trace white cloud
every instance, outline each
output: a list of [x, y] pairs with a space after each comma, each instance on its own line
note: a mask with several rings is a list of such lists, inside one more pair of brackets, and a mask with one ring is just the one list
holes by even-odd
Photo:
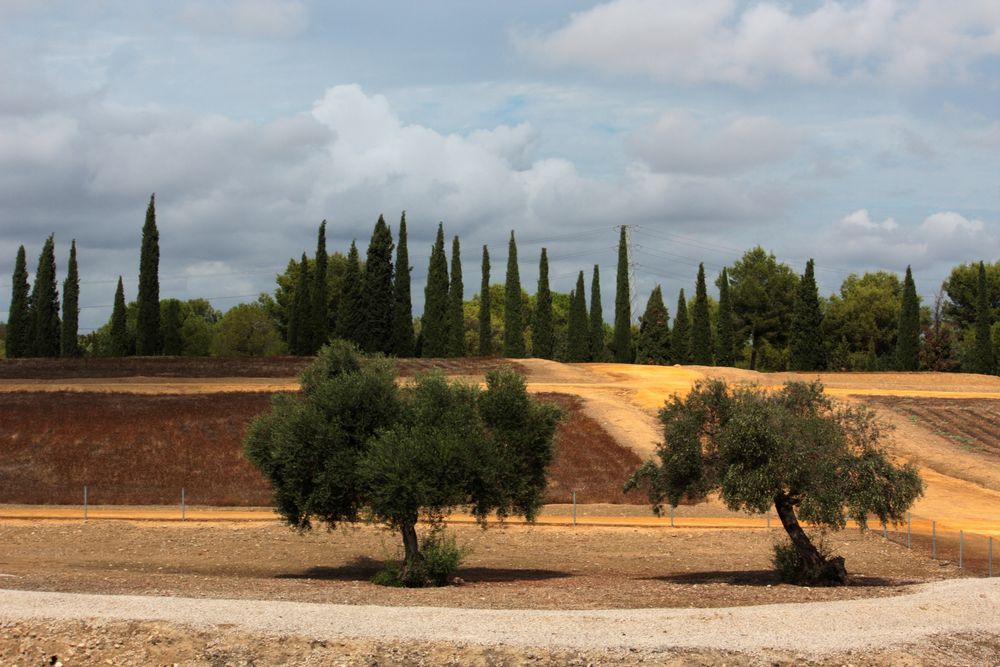
[[856, 3], [826, 0], [810, 11], [798, 11], [782, 2], [738, 3], [731, 0], [709, 0], [693, 3], [676, 0], [615, 0], [573, 15], [566, 26], [547, 34], [517, 37], [516, 42], [521, 50], [552, 66], [578, 66], [614, 75], [647, 75], [659, 80], [695, 83], [712, 82], [754, 85], [773, 78], [815, 83], [841, 78], [869, 78], [912, 84], [967, 75], [970, 66], [981, 59], [1000, 54], [1000, 4], [992, 0], [960, 0], [944, 3], [934, 0], [866, 0]]
[[870, 230], [892, 231], [900, 227], [892, 217], [887, 218], [881, 222], [875, 222], [871, 220], [868, 209], [860, 209], [844, 217], [841, 222], [843, 226], [848, 228], [852, 227]]
[[738, 117], [722, 128], [708, 129], [703, 127], [689, 114], [682, 112], [671, 112], [663, 115], [651, 126], [634, 133], [629, 141], [630, 151], [657, 171], [679, 173], [716, 174], [732, 173], [791, 157], [799, 141], [799, 135], [771, 118], [754, 116]]

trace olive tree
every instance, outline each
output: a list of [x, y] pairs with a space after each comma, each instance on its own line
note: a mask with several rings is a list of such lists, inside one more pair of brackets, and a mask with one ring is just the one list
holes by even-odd
[[546, 481], [544, 470], [553, 456], [553, 436], [560, 412], [556, 407], [530, 399], [523, 377], [508, 368], [488, 373], [485, 388], [450, 381], [438, 374], [424, 375], [402, 386], [396, 384], [390, 361], [377, 357], [361, 357], [353, 345], [337, 340], [321, 350], [315, 362], [302, 373], [300, 394], [275, 395], [271, 411], [256, 418], [249, 427], [244, 453], [272, 483], [276, 510], [294, 528], [307, 531], [315, 520], [335, 528], [340, 522], [372, 521], [399, 532], [405, 552], [404, 576], [423, 559], [415, 528], [421, 517], [437, 524], [455, 507], [468, 506], [482, 525], [494, 513], [500, 520], [515, 513], [533, 521], [541, 504]]
[[882, 449], [883, 427], [866, 407], [835, 405], [824, 395], [821, 383], [791, 382], [773, 393], [755, 386], [731, 387], [721, 380], [698, 382], [687, 397], [670, 399], [660, 413], [665, 439], [656, 450], [661, 463], [647, 461], [626, 481], [626, 490], [645, 482], [654, 511], [659, 514], [665, 502], [675, 507], [683, 498], [701, 498], [716, 491], [729, 509], [763, 513], [773, 505], [797, 555], [795, 578], [804, 583], [839, 584], [848, 583], [843, 558], [824, 556], [799, 524], [800, 519], [820, 528], [839, 530], [852, 518], [864, 530], [870, 515], [884, 523], [901, 521], [906, 511], [922, 493], [922, 482], [913, 465], [894, 466]]

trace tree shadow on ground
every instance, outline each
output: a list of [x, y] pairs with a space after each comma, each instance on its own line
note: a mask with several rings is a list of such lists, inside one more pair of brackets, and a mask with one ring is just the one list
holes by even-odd
[[567, 572], [543, 569], [524, 569], [475, 567], [473, 568], [459, 568], [454, 574], [469, 583], [496, 583], [526, 581], [539, 581], [553, 579], [567, 578], [573, 575]]
[[[299, 572], [280, 573], [273, 576], [278, 579], [323, 580], [336, 581], [367, 581], [384, 568], [388, 561], [379, 560], [364, 556], [360, 556], [345, 564], [334, 567], [312, 567]], [[537, 581], [570, 577], [570, 573], [560, 571], [541, 569], [522, 569], [474, 567], [470, 568], [459, 568], [454, 574], [469, 583], [494, 583], [528, 581]]]
[[[681, 584], [711, 584], [716, 583], [746, 586], [775, 586], [783, 583], [773, 570], [747, 570], [725, 571], [719, 570], [687, 573], [649, 577], [650, 580]], [[855, 575], [850, 577], [850, 586], [859, 587], [888, 587], [909, 586], [922, 583], [914, 580], [899, 580], [881, 577]]]

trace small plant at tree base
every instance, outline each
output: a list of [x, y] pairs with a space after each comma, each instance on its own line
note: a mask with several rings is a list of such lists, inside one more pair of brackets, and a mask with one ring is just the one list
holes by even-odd
[[472, 550], [466, 546], [458, 546], [455, 536], [445, 534], [443, 527], [437, 524], [423, 540], [418, 558], [412, 558], [409, 562], [388, 561], [383, 569], [372, 578], [372, 583], [383, 586], [415, 588], [429, 586], [447, 586], [451, 574], [457, 570], [463, 560]]
[[[813, 583], [809, 577], [807, 564], [803, 559], [795, 545], [788, 539], [774, 542], [773, 549], [772, 565], [781, 582], [796, 585]], [[817, 550], [825, 560], [829, 562], [832, 571], [844, 568], [844, 561], [842, 557], [831, 557], [821, 534], [815, 545]]]

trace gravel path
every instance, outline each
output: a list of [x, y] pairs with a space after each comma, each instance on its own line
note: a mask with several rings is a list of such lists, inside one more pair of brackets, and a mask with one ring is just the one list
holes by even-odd
[[263, 634], [301, 636], [318, 639], [367, 638], [386, 640], [433, 640], [465, 643], [588, 650], [610, 650], [624, 647], [649, 651], [683, 648], [717, 649], [750, 653], [768, 649], [787, 650], [816, 655], [870, 647], [886, 647], [915, 642], [932, 635], [963, 633], [1000, 634], [1000, 579], [957, 579], [922, 585], [914, 593], [897, 597], [830, 602], [708, 609], [579, 610], [567, 611], [458, 609], [454, 608], [361, 606], [286, 602], [105, 595], [0, 590], [0, 620], [50, 619], [151, 620], [199, 626], [225, 625]]

